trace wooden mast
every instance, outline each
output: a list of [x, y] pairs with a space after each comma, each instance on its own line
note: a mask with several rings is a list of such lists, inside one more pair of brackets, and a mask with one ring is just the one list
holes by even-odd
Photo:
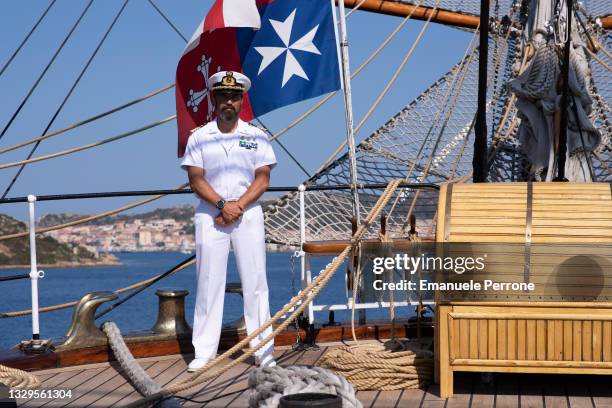
[[[386, 0], [365, 0], [365, 2], [359, 6], [359, 10], [404, 17], [413, 12], [412, 18], [420, 20], [427, 20], [432, 12], [433, 14], [432, 21], [437, 23], [459, 27], [474, 29], [478, 28], [479, 20], [479, 16], [452, 11], [439, 8], [434, 12], [432, 7], [422, 6]], [[603, 29], [608, 29], [612, 28], [612, 15], [601, 17], [600, 18]], [[353, 8], [359, 4], [361, 0], [344, 0], [345, 6], [349, 8]], [[337, 4], [339, 0], [335, 0]]]
[[562, 78], [563, 93], [561, 101], [559, 145], [557, 149], [557, 176], [554, 181], [568, 181], [565, 176], [565, 169], [567, 150], [567, 131], [568, 121], [569, 93], [569, 80], [570, 58], [571, 36], [571, 27], [573, 11], [573, 0], [566, 0], [567, 6], [567, 11], [566, 40], [561, 74]]
[[488, 58], [489, 5], [489, 0], [481, 0], [480, 28], [479, 57], [478, 101], [475, 128], [474, 152], [473, 161], [473, 182], [478, 183], [485, 182], [487, 177], [487, 170], [488, 166], [487, 159], [487, 134], [486, 111], [487, 78]]
[[476, 29], [479, 23], [479, 16], [472, 15], [440, 9], [434, 11], [432, 7], [420, 6], [392, 1], [380, 0], [365, 0], [362, 5], [360, 0], [344, 0], [345, 7], [353, 8], [359, 5], [359, 10], [404, 17], [412, 13], [412, 18], [426, 21], [433, 12], [432, 22], [466, 28]]

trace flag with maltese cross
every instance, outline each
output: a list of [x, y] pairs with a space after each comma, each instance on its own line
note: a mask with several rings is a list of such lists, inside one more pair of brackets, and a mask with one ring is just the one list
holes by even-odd
[[253, 81], [249, 95], [254, 116], [260, 116], [274, 109], [340, 89], [341, 82], [336, 32], [334, 23], [333, 2], [326, 0], [276, 0], [261, 8], [261, 29], [255, 33], [246, 50], [242, 64], [243, 72]]
[[191, 130], [213, 119], [214, 114], [208, 87], [208, 77], [219, 70], [233, 70], [242, 72], [250, 78], [252, 85], [244, 101], [241, 118], [247, 121], [278, 108], [340, 89], [341, 85], [340, 66], [333, 0], [217, 0], [194, 34], [183, 54], [177, 68], [176, 102], [179, 135], [178, 154], [182, 156]]

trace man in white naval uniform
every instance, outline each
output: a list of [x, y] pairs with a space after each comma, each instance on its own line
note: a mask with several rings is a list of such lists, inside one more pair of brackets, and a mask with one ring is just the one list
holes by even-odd
[[[266, 135], [262, 130], [239, 119], [243, 96], [250, 86], [249, 78], [239, 73], [230, 71], [222, 71], [211, 76], [210, 82], [217, 119], [191, 133], [181, 165], [187, 171], [191, 187], [200, 199], [195, 215], [195, 226], [197, 269], [197, 289], [192, 342], [195, 350], [195, 359], [188, 365], [188, 371], [194, 371], [205, 366], [209, 360], [216, 356], [221, 332], [228, 256], [231, 244], [233, 248], [242, 285], [244, 304], [244, 316], [248, 333], [252, 333], [270, 318], [266, 266], [263, 211], [257, 201], [268, 187], [271, 169], [276, 165], [276, 158]], [[272, 356], [273, 343], [269, 342], [255, 354], [257, 365], [270, 366], [276, 365]], [[270, 327], [250, 343], [251, 347], [256, 345], [273, 331]]]

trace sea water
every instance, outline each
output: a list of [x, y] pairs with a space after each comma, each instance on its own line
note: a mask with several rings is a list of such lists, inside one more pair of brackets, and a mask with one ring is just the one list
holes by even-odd
[[[150, 252], [146, 253], [114, 253], [123, 263], [119, 266], [67, 268], [45, 268], [45, 277], [39, 280], [39, 305], [43, 307], [77, 300], [88, 292], [107, 290], [112, 291], [165, 272], [190, 256], [177, 252]], [[161, 287], [172, 287], [187, 289], [190, 293], [186, 299], [186, 319], [192, 326], [195, 297], [195, 267], [191, 266], [151, 286], [98, 320], [98, 326], [105, 321], [115, 321], [122, 332], [150, 329], [155, 324], [159, 302], [154, 290]], [[300, 288], [300, 261], [296, 258], [292, 274], [292, 253], [271, 253], [267, 253], [267, 275], [272, 313], [281, 309]], [[31, 308], [31, 289], [29, 279], [0, 282], [0, 313]], [[11, 318], [0, 318], [0, 349], [11, 347], [23, 340], [31, 338], [32, 323], [30, 315]], [[61, 337], [68, 330], [74, 308], [40, 313], [40, 336], [44, 339]], [[346, 266], [342, 266], [316, 299], [317, 304], [346, 303], [345, 279]], [[224, 305], [224, 324], [242, 317], [243, 305], [241, 297], [236, 294], [226, 294]], [[227, 274], [227, 282], [240, 282], [234, 257], [230, 255]], [[332, 257], [312, 257], [313, 277], [331, 261]], [[1, 269], [0, 276], [28, 273], [26, 269]], [[379, 318], [388, 316], [388, 310], [367, 311], [368, 318]], [[350, 312], [336, 312], [336, 321], [350, 320]], [[328, 312], [319, 312], [315, 317], [321, 324], [328, 321]], [[104, 304], [98, 310], [102, 310], [108, 306]], [[409, 313], [405, 308], [403, 314]]]

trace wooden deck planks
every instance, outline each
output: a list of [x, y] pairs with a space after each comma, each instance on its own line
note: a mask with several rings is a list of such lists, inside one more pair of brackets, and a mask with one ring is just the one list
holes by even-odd
[[458, 373], [454, 374], [455, 378], [455, 382], [454, 393], [453, 397], [448, 399], [446, 404], [446, 408], [462, 408], [469, 407], [472, 399], [473, 387], [473, 381], [474, 375], [471, 373]]
[[475, 377], [473, 379], [473, 391], [471, 407], [476, 408], [493, 408], [495, 401], [495, 385], [493, 381], [493, 376], [479, 373], [475, 373]]
[[589, 389], [594, 403], [597, 408], [612, 408], [612, 391], [611, 382], [610, 376], [594, 376], [590, 381]]
[[69, 400], [55, 401], [48, 406], [53, 407], [77, 407], [81, 408], [98, 399], [101, 395], [101, 393], [105, 393], [109, 391], [103, 391], [104, 389], [108, 390], [107, 384], [118, 377], [121, 378], [121, 383], [125, 383], [127, 381], [124, 377], [120, 375], [121, 368], [116, 366], [110, 366], [99, 374], [93, 377], [78, 387], [78, 395]]
[[364, 408], [374, 408], [379, 406], [375, 405], [379, 395], [382, 392], [378, 391], [358, 391], [356, 395], [359, 400], [362, 404]]
[[65, 405], [85, 394], [92, 386], [96, 381], [99, 376], [108, 376], [112, 369], [109, 365], [107, 367], [88, 370], [83, 370], [77, 375], [64, 382], [56, 388], [72, 390], [72, 398], [68, 399], [48, 400], [44, 400], [42, 399], [30, 402], [26, 405], [29, 407], [56, 407]]
[[439, 385], [433, 384], [426, 389], [420, 408], [442, 408], [446, 405], [446, 400], [439, 397], [440, 394]]
[[[74, 370], [56, 373], [44, 380], [42, 384], [41, 389], [55, 389], [60, 388], [64, 389], [63, 383], [70, 380], [71, 378], [76, 376], [84, 370], [80, 369], [78, 370]], [[19, 406], [36, 406], [34, 400], [30, 399], [18, 399], [17, 401]], [[40, 401], [39, 405], [44, 402]]]
[[418, 389], [412, 389], [402, 390], [399, 397], [397, 405], [398, 408], [403, 407], [420, 407], [425, 397], [425, 390], [420, 388]]
[[[436, 408], [459, 408], [463, 407], [478, 408], [509, 408], [513, 407], [532, 408], [612, 408], [612, 385], [611, 376], [495, 374], [493, 384], [482, 384], [480, 373], [455, 373], [455, 395], [447, 400], [440, 399], [438, 385], [432, 385], [425, 389], [416, 389], [381, 392], [377, 391], [361, 391], [357, 395], [365, 408], [394, 408], [407, 407]], [[72, 399], [58, 400], [18, 400], [19, 406], [36, 407], [99, 407], [122, 406], [141, 398], [116, 364], [105, 364], [79, 369], [41, 371], [44, 389], [71, 389], [73, 393]], [[248, 403], [248, 389], [247, 380], [252, 364], [241, 364], [211, 380], [193, 395], [194, 399], [207, 402], [202, 404], [180, 401], [187, 407], [204, 406], [210, 408], [246, 407]], [[186, 367], [189, 356], [169, 356], [157, 361], [149, 359], [140, 363], [159, 385], [167, 385], [187, 376]], [[276, 357], [280, 365], [302, 364], [313, 365], [331, 348], [323, 347], [318, 351], [298, 352], [288, 349], [278, 350]]]
[[595, 408], [591, 397], [590, 390], [590, 384], [584, 378], [578, 377], [574, 377], [573, 381], [567, 383], [567, 391], [569, 403], [571, 408]]
[[[87, 404], [81, 404], [82, 407], [106, 407], [110, 406], [120, 399], [134, 390], [134, 388], [127, 377], [122, 371], [118, 371], [116, 376], [102, 385], [83, 400], [83, 402], [87, 402]], [[142, 362], [141, 365], [145, 371], [156, 363], [153, 362]]]
[[402, 395], [401, 390], [396, 390], [392, 391], [388, 391], [382, 392], [377, 396], [376, 401], [376, 408], [400, 408], [404, 405], [399, 405], [399, 400]]
[[[199, 401], [209, 401], [222, 393], [224, 388], [236, 381], [242, 381], [249, 367], [249, 365], [242, 363], [218, 376], [206, 381], [202, 386], [187, 390], [178, 394], [181, 396]], [[188, 407], [199, 406], [204, 405], [181, 400], [181, 405]]]
[[516, 374], [508, 374], [502, 377], [496, 374], [495, 380], [496, 384], [495, 395], [495, 408], [514, 408], [519, 406], [518, 381]]
[[521, 408], [542, 408], [544, 405], [544, 396], [542, 383], [538, 375], [531, 375], [529, 379], [524, 376], [518, 376], [519, 385], [520, 403]]
[[[131, 383], [127, 379], [124, 383], [111, 390], [105, 394], [100, 396], [100, 398], [96, 401], [94, 401], [89, 405], [97, 407], [100, 406], [108, 407], [112, 406], [123, 398], [127, 395], [135, 391], [135, 389]], [[150, 361], [146, 362], [140, 362], [141, 366], [146, 370], [155, 365], [156, 361]]]
[[542, 377], [544, 382], [543, 387], [544, 401], [546, 408], [569, 408], [566, 392], [565, 381], [565, 376], [546, 376]]
[[[158, 382], [158, 377], [163, 375], [165, 371], [172, 367], [173, 365], [178, 364], [179, 359], [173, 359], [171, 360], [163, 360], [157, 362], [151, 366], [146, 370], [148, 375], [156, 382]], [[116, 402], [113, 404], [116, 406], [124, 406], [139, 399], [143, 397], [137, 390], [132, 387], [132, 391], [129, 392]]]

